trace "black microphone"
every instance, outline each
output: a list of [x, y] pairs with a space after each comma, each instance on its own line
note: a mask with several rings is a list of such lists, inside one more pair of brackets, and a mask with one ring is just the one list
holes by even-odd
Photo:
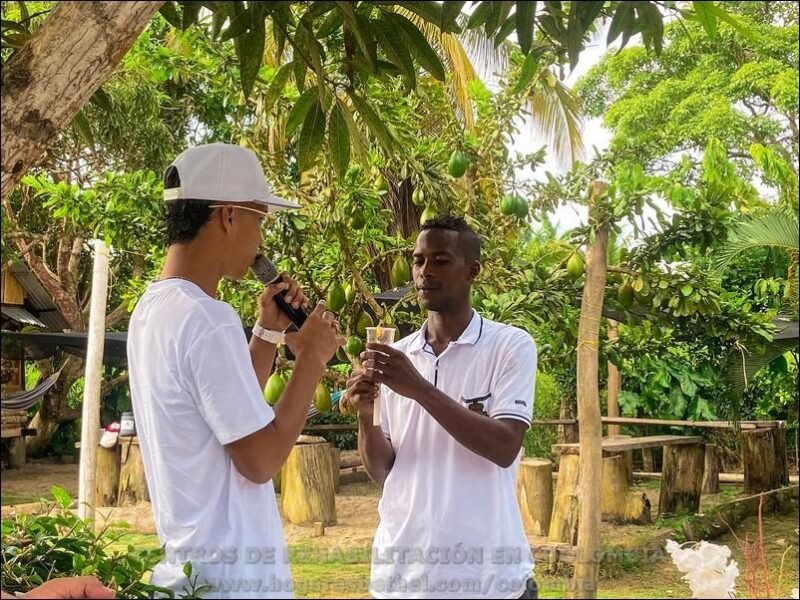
[[[269, 285], [282, 282], [282, 278], [275, 265], [262, 254], [258, 254], [250, 268], [256, 278], [264, 284]], [[307, 313], [301, 308], [295, 308], [288, 303], [285, 299], [288, 290], [283, 290], [277, 294], [273, 298], [280, 308], [290, 319], [297, 329], [301, 328], [307, 317]]]

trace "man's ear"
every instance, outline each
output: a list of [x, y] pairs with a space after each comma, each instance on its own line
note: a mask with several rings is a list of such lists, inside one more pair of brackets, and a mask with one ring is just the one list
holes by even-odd
[[232, 206], [225, 206], [220, 208], [220, 214], [221, 224], [224, 231], [229, 232], [234, 228], [235, 211]]
[[481, 272], [481, 263], [475, 259], [470, 266], [469, 271], [470, 281], [474, 281]]

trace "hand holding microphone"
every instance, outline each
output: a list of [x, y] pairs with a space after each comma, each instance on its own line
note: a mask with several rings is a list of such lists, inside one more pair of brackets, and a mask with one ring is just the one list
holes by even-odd
[[326, 364], [344, 341], [339, 335], [338, 326], [333, 313], [325, 310], [325, 304], [321, 301], [311, 314], [307, 314], [308, 301], [297, 283], [286, 274], [279, 273], [273, 264], [262, 255], [258, 255], [251, 268], [254, 274], [267, 287], [260, 297], [258, 322], [262, 327], [275, 331], [283, 331], [292, 323], [300, 331], [285, 335], [285, 341], [289, 349], [295, 357], [307, 356], [312, 360]]

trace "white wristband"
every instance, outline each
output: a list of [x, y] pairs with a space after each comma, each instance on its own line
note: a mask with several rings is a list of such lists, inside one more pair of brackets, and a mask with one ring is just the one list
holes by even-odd
[[263, 327], [256, 323], [252, 330], [252, 334], [262, 340], [275, 345], [281, 345], [285, 343], [285, 333], [280, 331], [270, 330]]

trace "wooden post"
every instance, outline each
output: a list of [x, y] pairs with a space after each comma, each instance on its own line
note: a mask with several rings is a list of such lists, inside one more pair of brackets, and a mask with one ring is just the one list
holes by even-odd
[[703, 494], [715, 494], [719, 492], [720, 476], [720, 459], [718, 453], [718, 449], [716, 444], [706, 444], [705, 447], [704, 471], [702, 491]]
[[327, 443], [314, 443], [310, 444], [295, 444], [284, 466], [281, 477], [282, 495], [282, 506], [285, 518], [292, 523], [308, 523], [321, 522], [327, 525], [336, 525], [335, 492], [331, 466], [332, 454]]
[[676, 514], [685, 512], [698, 513], [702, 487], [705, 458], [704, 444], [686, 444], [684, 445], [673, 445], [664, 447], [664, 460], [662, 472], [662, 483], [660, 492], [659, 515]]
[[547, 536], [549, 532], [553, 503], [552, 462], [546, 459], [531, 458], [523, 459], [520, 463], [517, 484], [517, 495], [524, 527], [527, 533], [538, 536]]
[[[620, 417], [619, 411], [618, 396], [621, 387], [621, 379], [618, 368], [611, 361], [607, 361], [608, 378], [607, 385], [607, 409], [608, 417]], [[618, 322], [609, 319], [607, 336], [610, 341], [618, 338]], [[621, 425], [611, 424], [608, 427], [608, 437], [621, 436]]]
[[[118, 505], [122, 506], [129, 505], [134, 505], [140, 502], [149, 502], [150, 498], [138, 438], [121, 438], [121, 463], [118, 493]], [[85, 447], [81, 452], [85, 452]]]
[[788, 485], [788, 464], [786, 455], [785, 428], [781, 427], [766, 429], [758, 429], [751, 431], [742, 432], [742, 451], [745, 480], [745, 493], [752, 494], [767, 491]]
[[338, 493], [340, 486], [340, 458], [341, 450], [332, 445], [330, 446], [331, 458], [331, 469], [334, 486], [334, 491]]
[[606, 281], [608, 232], [608, 221], [599, 222], [598, 207], [599, 200], [606, 192], [608, 186], [604, 181], [592, 181], [589, 198], [589, 224], [593, 229], [594, 241], [589, 245], [586, 255], [585, 282], [582, 299], [577, 351], [577, 387], [580, 454], [579, 484], [580, 496], [580, 515], [578, 525], [578, 543], [574, 577], [570, 580], [569, 593], [572, 598], [596, 598], [601, 546], [600, 534], [601, 514], [599, 510], [602, 463], [602, 425], [599, 398], [599, 332]]
[[97, 505], [105, 507], [111, 506], [115, 506], [118, 492], [120, 471], [118, 444], [110, 448], [99, 447], [97, 457]]
[[548, 537], [550, 542], [576, 544], [579, 515], [579, 481], [580, 459], [578, 455], [572, 454], [562, 454], [560, 458], [558, 476]]
[[93, 244], [94, 256], [86, 359], [85, 364], [81, 440], [82, 448], [79, 471], [79, 486], [78, 513], [80, 518], [94, 520], [96, 501], [96, 475], [100, 420], [100, 396], [103, 373], [103, 360], [108, 279], [108, 253], [105, 243], [99, 239], [95, 239]]

